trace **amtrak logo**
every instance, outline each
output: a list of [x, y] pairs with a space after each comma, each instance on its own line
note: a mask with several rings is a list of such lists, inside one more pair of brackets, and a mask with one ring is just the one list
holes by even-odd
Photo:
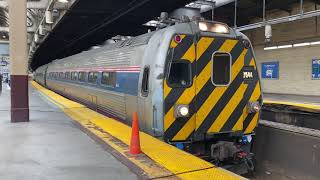
[[253, 72], [243, 72], [243, 77], [244, 79], [253, 78]]

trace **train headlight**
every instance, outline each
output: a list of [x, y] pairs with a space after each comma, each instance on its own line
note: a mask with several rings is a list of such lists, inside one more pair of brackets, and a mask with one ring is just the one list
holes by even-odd
[[208, 31], [208, 27], [206, 23], [204, 22], [199, 22], [199, 29], [202, 31]]
[[249, 114], [250, 113], [255, 113], [260, 111], [261, 110], [261, 106], [259, 102], [257, 101], [253, 102], [249, 102], [247, 106]]
[[226, 34], [229, 34], [230, 32], [228, 25], [222, 23], [212, 22], [199, 22], [198, 26], [201, 31], [210, 32]]
[[187, 117], [189, 114], [189, 106], [187, 105], [176, 105], [175, 108], [175, 117]]

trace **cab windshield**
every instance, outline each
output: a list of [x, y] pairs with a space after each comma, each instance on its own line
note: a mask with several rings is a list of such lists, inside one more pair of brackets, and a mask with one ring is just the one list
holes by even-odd
[[172, 87], [187, 87], [191, 86], [192, 82], [191, 69], [191, 64], [189, 61], [183, 60], [179, 60], [181, 61], [173, 61], [170, 66], [169, 73], [167, 80], [168, 85]]

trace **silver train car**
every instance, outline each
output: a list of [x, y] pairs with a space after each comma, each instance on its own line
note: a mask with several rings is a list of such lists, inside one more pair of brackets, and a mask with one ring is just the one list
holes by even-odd
[[50, 89], [63, 95], [87, 105], [93, 109], [104, 113], [128, 124], [131, 123], [133, 112], [138, 111], [140, 129], [145, 132], [177, 147], [199, 156], [220, 166], [245, 164], [247, 170], [253, 170], [251, 146], [255, 128], [258, 123], [262, 100], [260, 84], [252, 46], [248, 38], [243, 34], [219, 22], [198, 20], [178, 23], [159, 30], [83, 52], [63, 59], [59, 59], [38, 68], [34, 73], [34, 77], [37, 82]]

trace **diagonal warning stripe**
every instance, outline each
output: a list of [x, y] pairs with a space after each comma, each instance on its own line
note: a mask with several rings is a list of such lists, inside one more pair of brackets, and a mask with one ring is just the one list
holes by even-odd
[[[198, 108], [193, 105], [196, 104], [195, 100], [197, 99], [197, 95], [202, 89], [207, 90], [211, 90], [206, 93], [209, 94], [212, 90], [213, 86], [210, 80], [212, 63], [211, 59], [213, 52], [217, 51], [224, 51], [228, 52], [232, 51], [238, 42], [237, 40], [225, 40], [219, 39], [215, 45], [211, 40], [205, 41], [206, 38], [202, 38], [197, 45], [203, 45], [203, 43], [206, 43], [207, 48], [200, 48], [200, 54], [197, 56], [201, 56], [196, 62], [207, 62], [206, 67], [205, 65], [197, 76], [196, 83], [196, 94], [191, 98], [193, 99], [188, 98], [188, 101], [184, 101], [188, 104], [192, 104], [193, 106], [190, 110], [190, 118], [180, 118], [176, 120], [170, 112], [169, 116], [174, 119], [171, 126], [166, 130], [166, 135], [168, 139], [179, 140], [184, 140], [194, 131], [194, 127], [191, 126], [196, 124], [194, 121], [196, 117], [195, 113]], [[183, 95], [180, 97], [184, 99]], [[216, 46], [220, 44], [222, 46]], [[210, 41], [212, 44], [209, 45]], [[198, 49], [200, 47], [197, 47], [197, 51]], [[202, 50], [206, 49], [206, 51]], [[207, 86], [204, 85], [207, 84]]]

